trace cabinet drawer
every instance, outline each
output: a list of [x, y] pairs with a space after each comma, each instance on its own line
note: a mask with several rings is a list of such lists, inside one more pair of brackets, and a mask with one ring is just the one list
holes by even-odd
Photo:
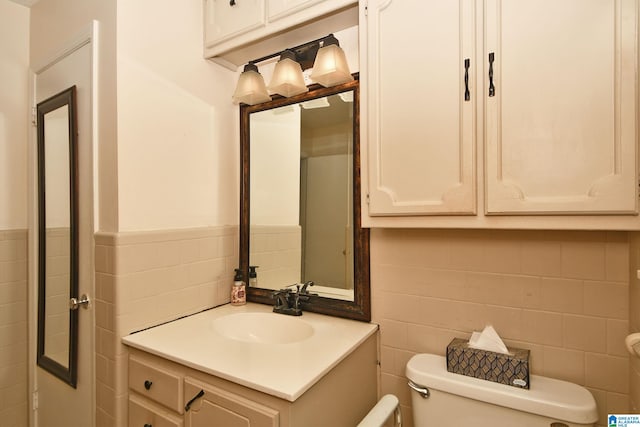
[[183, 413], [182, 401], [183, 389], [182, 376], [161, 367], [143, 361], [132, 356], [129, 360], [129, 388], [152, 400], [161, 404], [181, 414]]
[[155, 406], [134, 395], [130, 395], [129, 400], [129, 427], [144, 427], [148, 426], [157, 427], [183, 427], [183, 420], [176, 415], [169, 413], [165, 410]]
[[196, 396], [201, 390], [205, 393], [195, 401], [185, 416], [185, 422], [188, 427], [208, 427], [213, 426], [236, 427], [280, 427], [280, 411], [218, 387], [187, 377], [185, 381], [186, 397]]

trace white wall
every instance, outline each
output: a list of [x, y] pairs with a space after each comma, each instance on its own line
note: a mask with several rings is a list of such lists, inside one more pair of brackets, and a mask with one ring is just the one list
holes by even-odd
[[284, 225], [297, 226], [301, 223], [299, 218], [300, 196], [300, 158], [301, 114], [300, 107], [296, 105], [283, 107], [252, 114], [250, 126], [250, 132], [252, 136], [250, 150], [251, 154], [250, 177], [250, 224], [255, 225]]
[[34, 72], [54, 58], [83, 32], [87, 30], [92, 20], [98, 20], [99, 26], [98, 93], [99, 91], [97, 124], [98, 140], [97, 155], [99, 160], [97, 169], [94, 173], [99, 184], [98, 201], [94, 207], [98, 214], [97, 228], [104, 231], [117, 231], [118, 225], [117, 209], [118, 203], [117, 173], [116, 116], [116, 71], [115, 52], [116, 30], [116, 5], [115, 1], [95, 0], [40, 0], [31, 7], [30, 40], [30, 50], [31, 66]]
[[6, 0], [0, 0], [0, 229], [25, 229], [27, 225], [27, 162], [28, 118], [29, 113], [28, 96], [29, 9]]
[[232, 105], [231, 98], [237, 75], [202, 58], [202, 2], [198, 0], [166, 0], [160, 3], [152, 0], [118, 1], [117, 79], [118, 83], [118, 141], [119, 227], [121, 231], [181, 228], [238, 223], [239, 158], [237, 106]]

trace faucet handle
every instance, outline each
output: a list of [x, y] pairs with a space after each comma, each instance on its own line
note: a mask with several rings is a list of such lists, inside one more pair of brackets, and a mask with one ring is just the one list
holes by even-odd
[[317, 295], [315, 294], [310, 294], [307, 288], [311, 286], [314, 286], [314, 282], [312, 281], [308, 281], [304, 283], [301, 289], [299, 287], [298, 292], [299, 293], [306, 295]]
[[272, 293], [272, 294], [275, 300], [275, 306], [278, 307], [282, 307], [289, 308], [290, 304], [289, 300], [289, 296], [291, 293], [291, 289], [286, 288], [284, 289], [277, 290]]

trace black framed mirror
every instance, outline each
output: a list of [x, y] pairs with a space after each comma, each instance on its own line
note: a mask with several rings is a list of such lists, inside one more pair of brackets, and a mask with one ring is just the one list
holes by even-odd
[[[311, 299], [301, 304], [303, 310], [370, 322], [369, 230], [361, 227], [360, 202], [359, 79], [355, 73], [354, 81], [330, 88], [312, 84], [307, 93], [287, 98], [277, 96], [272, 101], [252, 106], [240, 105], [241, 180], [240, 191], [240, 267], [247, 286], [247, 300], [259, 303], [274, 304], [273, 292], [296, 283], [314, 282]], [[251, 267], [253, 280], [249, 280]]]
[[78, 311], [70, 306], [70, 300], [78, 296], [78, 242], [77, 155], [76, 86], [73, 86], [37, 104], [38, 200], [38, 317], [37, 362], [39, 366], [75, 388], [77, 383]]

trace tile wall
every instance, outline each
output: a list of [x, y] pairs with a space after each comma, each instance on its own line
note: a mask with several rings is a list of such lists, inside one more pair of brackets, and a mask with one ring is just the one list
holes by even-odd
[[283, 284], [292, 284], [298, 282], [301, 275], [301, 226], [257, 226], [251, 225], [250, 250], [250, 256], [251, 264], [260, 267], [256, 270], [258, 278], [258, 286], [273, 289], [281, 288]]
[[[468, 338], [471, 332], [492, 323], [507, 345], [531, 349], [532, 373], [569, 381], [586, 386], [593, 393], [599, 408], [599, 425], [605, 425], [606, 413], [625, 413], [629, 410], [630, 362], [623, 341], [629, 329], [629, 234], [624, 232], [521, 231], [479, 230], [411, 230], [373, 229], [371, 235], [372, 320], [381, 325], [381, 392], [399, 395], [408, 427], [412, 426], [409, 392], [404, 374], [405, 364], [413, 354], [423, 352], [443, 354], [452, 337]], [[639, 396], [639, 366], [635, 363], [631, 395]], [[639, 292], [634, 292], [636, 301], [640, 301]]]
[[27, 353], [28, 349], [27, 334], [27, 230], [0, 230], [0, 424], [4, 427], [26, 427], [28, 423], [27, 416], [28, 412], [27, 401]]
[[96, 233], [96, 375], [97, 427], [127, 425], [127, 349], [120, 342], [121, 337], [133, 332], [228, 302], [233, 278], [233, 270], [238, 264], [237, 248], [238, 234], [237, 227], [230, 226], [153, 232], [117, 233]]
[[[640, 277], [638, 277], [640, 269], [640, 233], [630, 233], [630, 267], [629, 318], [629, 333], [640, 333]], [[629, 390], [630, 398], [630, 413], [640, 413], [640, 358], [630, 357], [630, 386]]]

